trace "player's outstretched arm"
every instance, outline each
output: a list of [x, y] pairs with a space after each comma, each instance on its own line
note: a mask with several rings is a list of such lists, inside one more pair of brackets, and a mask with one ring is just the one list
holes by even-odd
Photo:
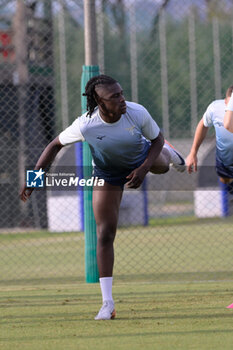
[[193, 143], [189, 154], [186, 159], [186, 164], [188, 173], [196, 172], [197, 170], [197, 164], [198, 162], [197, 155], [199, 148], [206, 136], [208, 129], [208, 127], [205, 127], [204, 124], [203, 119], [201, 119], [197, 126], [194, 137]]
[[[57, 137], [47, 145], [37, 162], [35, 167], [34, 170], [44, 169], [50, 166], [54, 160], [57, 154], [61, 149], [63, 146], [60, 142], [58, 137]], [[34, 188], [30, 188], [30, 189], [26, 187], [26, 184], [24, 184], [20, 192], [20, 199], [25, 202], [30, 196]]]

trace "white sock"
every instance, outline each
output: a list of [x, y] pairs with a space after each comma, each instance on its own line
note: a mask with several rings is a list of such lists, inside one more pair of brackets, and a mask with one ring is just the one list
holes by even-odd
[[102, 295], [102, 298], [103, 302], [109, 300], [109, 301], [113, 301], [112, 292], [113, 277], [101, 277], [103, 278], [99, 278]]
[[181, 161], [178, 155], [177, 154], [169, 144], [165, 143], [163, 147], [164, 148], [168, 150], [170, 155], [170, 162], [174, 164], [180, 164], [181, 162]]

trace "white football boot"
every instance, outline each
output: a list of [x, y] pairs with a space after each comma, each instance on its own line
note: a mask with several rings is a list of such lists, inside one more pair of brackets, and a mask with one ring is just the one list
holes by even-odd
[[185, 161], [182, 155], [166, 140], [165, 141], [164, 148], [165, 148], [169, 151], [171, 158], [171, 165], [179, 172], [183, 172], [186, 170], [186, 166]]
[[116, 315], [116, 312], [114, 306], [114, 302], [112, 301], [104, 301], [102, 306], [98, 314], [96, 315], [95, 320], [107, 320], [114, 319]]

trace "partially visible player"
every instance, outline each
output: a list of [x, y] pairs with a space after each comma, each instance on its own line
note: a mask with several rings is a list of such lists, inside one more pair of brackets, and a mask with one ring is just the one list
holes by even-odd
[[198, 124], [196, 129], [192, 146], [189, 154], [186, 159], [187, 172], [191, 173], [197, 171], [197, 164], [198, 162], [197, 155], [199, 148], [206, 136], [208, 131], [209, 127], [214, 126], [215, 130], [216, 138], [216, 171], [218, 175], [221, 182], [225, 184], [230, 184], [233, 180], [233, 135], [224, 127], [225, 123], [224, 119], [225, 111], [231, 97], [233, 89], [233, 86], [231, 86], [227, 89], [225, 99], [216, 100], [211, 103], [207, 108], [202, 118]]
[[231, 96], [227, 104], [226, 112], [224, 118], [224, 127], [229, 131], [232, 133], [233, 133], [233, 94], [231, 94]]
[[[46, 147], [36, 165], [35, 170], [48, 168], [62, 147], [80, 141], [87, 141], [90, 147], [94, 163], [94, 176], [106, 180], [101, 190], [97, 187], [93, 187], [93, 208], [97, 229], [97, 259], [103, 304], [95, 320], [109, 320], [115, 317], [115, 308], [112, 293], [114, 254], [114, 241], [116, 233], [119, 211], [124, 185], [129, 188], [138, 188], [142, 183], [146, 175], [149, 171], [156, 174], [161, 174], [167, 172], [171, 163], [179, 171], [185, 171], [185, 162], [181, 155], [168, 143], [164, 144], [164, 139], [158, 126], [149, 113], [142, 105], [125, 101], [122, 89], [119, 83], [111, 77], [104, 75], [99, 75], [89, 80], [86, 86], [84, 94], [87, 98], [87, 106], [88, 112], [78, 118]], [[25, 186], [21, 192], [21, 199], [26, 202], [32, 191]]]

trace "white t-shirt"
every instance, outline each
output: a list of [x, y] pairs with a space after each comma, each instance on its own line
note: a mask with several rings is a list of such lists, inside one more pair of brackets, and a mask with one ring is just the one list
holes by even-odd
[[218, 156], [224, 165], [228, 166], [233, 164], [233, 134], [224, 128], [224, 117], [226, 106], [224, 100], [215, 100], [208, 106], [206, 111], [203, 116], [203, 120], [204, 126], [209, 127], [214, 126], [216, 135], [216, 144], [217, 152]]
[[76, 119], [71, 126], [66, 129], [59, 135], [59, 139], [62, 145], [66, 145], [80, 141], [85, 141], [89, 144], [95, 165], [101, 169], [127, 169], [135, 166], [144, 160], [148, 152], [150, 145], [149, 140], [156, 139], [160, 131], [157, 124], [146, 109], [141, 105], [131, 102], [126, 102], [127, 107], [126, 113], [122, 115], [120, 119], [114, 123], [106, 123], [100, 116], [98, 107], [97, 107], [90, 118], [86, 113]]

